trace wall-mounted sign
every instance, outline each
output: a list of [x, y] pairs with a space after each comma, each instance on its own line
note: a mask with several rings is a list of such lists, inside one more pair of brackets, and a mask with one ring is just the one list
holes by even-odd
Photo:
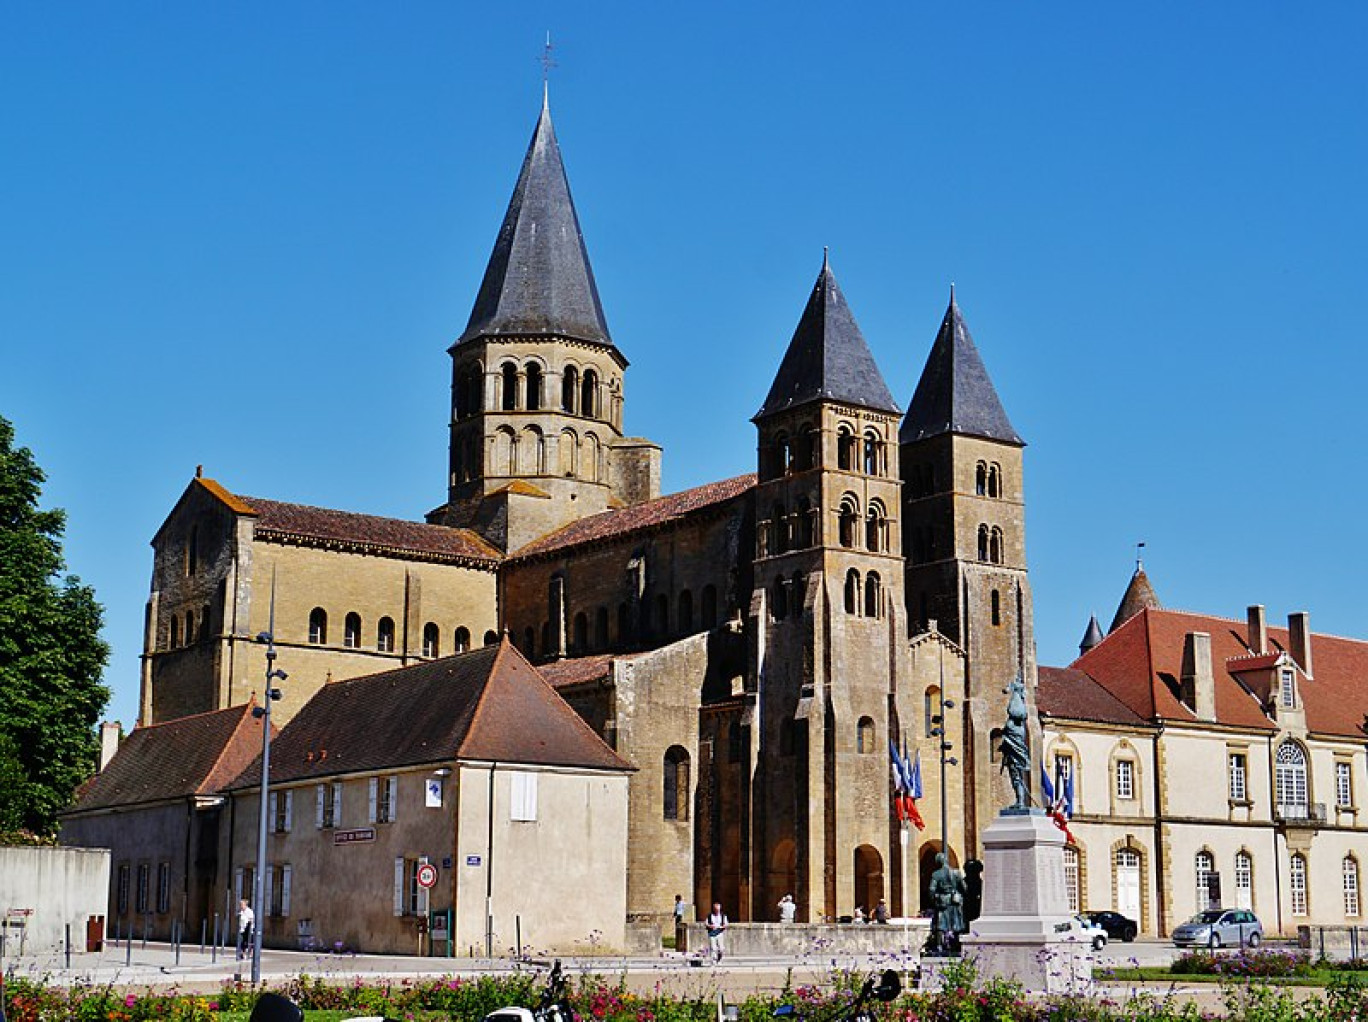
[[426, 889], [430, 889], [436, 885], [438, 877], [438, 872], [436, 867], [430, 863], [423, 863], [418, 866], [416, 873], [416, 881], [419, 887]]
[[481, 865], [482, 860], [480, 855], [467, 855], [465, 861], [466, 866], [471, 867], [477, 867]]
[[425, 808], [442, 808], [443, 802], [443, 782], [441, 777], [432, 777], [427, 779], [425, 787]]
[[348, 830], [339, 830], [334, 832], [334, 845], [340, 845], [374, 841], [376, 837], [376, 829], [367, 827]]

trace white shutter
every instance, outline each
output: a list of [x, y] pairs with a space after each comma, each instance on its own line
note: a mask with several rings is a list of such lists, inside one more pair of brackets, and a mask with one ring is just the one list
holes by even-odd
[[369, 823], [374, 824], [377, 822], [378, 779], [372, 776], [369, 780], [369, 798], [368, 817]]
[[292, 830], [293, 808], [293, 789], [284, 791], [285, 806], [284, 810], [285, 813], [283, 830], [288, 833]]
[[388, 800], [388, 815], [387, 822], [395, 822], [397, 819], [397, 776], [391, 776], [384, 779], [387, 786]]
[[324, 821], [325, 795], [325, 786], [321, 784], [316, 786], [316, 829], [322, 829]]
[[281, 871], [281, 883], [282, 887], [281, 898], [281, 915], [287, 917], [290, 915], [291, 886], [292, 878], [292, 867], [289, 865], [284, 865]]
[[341, 828], [343, 824], [342, 817], [342, 792], [343, 786], [341, 782], [333, 782], [333, 823], [334, 827]]
[[511, 773], [511, 792], [510, 819], [514, 821], [533, 822], [537, 821], [537, 774], [519, 771]]
[[394, 891], [393, 912], [394, 916], [402, 916], [404, 912], [404, 892], [405, 870], [405, 860], [401, 857], [395, 859], [394, 868]]
[[269, 822], [267, 828], [268, 832], [275, 832], [277, 828], [279, 791], [272, 790], [269, 794], [268, 810]]
[[234, 875], [234, 901], [233, 912], [237, 911], [239, 903], [243, 896], [243, 867], [240, 866], [235, 868]]
[[269, 916], [273, 907], [274, 867], [267, 867], [264, 874], [264, 882], [263, 905], [257, 908], [259, 916], [263, 918]]

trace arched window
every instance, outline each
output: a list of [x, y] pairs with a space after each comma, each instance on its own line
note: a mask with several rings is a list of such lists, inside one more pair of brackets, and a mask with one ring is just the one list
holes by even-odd
[[856, 456], [856, 439], [850, 426], [843, 423], [838, 427], [837, 446], [837, 462], [839, 470], [854, 471]]
[[171, 615], [169, 623], [169, 629], [168, 648], [174, 649], [179, 647], [180, 643], [180, 620], [178, 615]]
[[813, 463], [812, 452], [813, 448], [812, 437], [812, 427], [810, 423], [803, 423], [796, 432], [792, 441], [790, 462], [792, 471], [804, 471], [811, 468]]
[[1194, 860], [1195, 874], [1195, 904], [1197, 912], [1204, 911], [1212, 906], [1212, 900], [1210, 896], [1210, 878], [1214, 870], [1214, 856], [1209, 852], [1204, 850], [1197, 853]]
[[975, 494], [979, 496], [985, 496], [987, 493], [987, 484], [988, 472], [986, 462], [981, 461], [977, 463], [975, 471]]
[[701, 623], [704, 628], [711, 629], [717, 625], [717, 594], [716, 587], [710, 584], [703, 589], [701, 604]]
[[978, 529], [977, 536], [977, 557], [979, 561], [988, 561], [989, 557], [989, 530], [987, 524], [981, 524]]
[[996, 626], [1001, 626], [1001, 595], [999, 591], [995, 589], [991, 591], [991, 625]]
[[523, 431], [518, 447], [518, 453], [520, 461], [519, 474], [528, 475], [538, 475], [545, 474], [545, 442], [543, 433], [538, 427], [529, 425]]
[[813, 521], [810, 500], [805, 496], [800, 496], [797, 501], [794, 517], [793, 538], [795, 548], [802, 549], [807, 548], [813, 545]]
[[880, 552], [887, 550], [887, 540], [888, 526], [886, 512], [881, 502], [877, 500], [871, 500], [869, 507], [866, 531], [866, 546], [872, 552]]
[[517, 367], [512, 363], [505, 363], [501, 370], [501, 379], [502, 397], [501, 406], [503, 410], [508, 411], [516, 410], [518, 406], [518, 392]]
[[860, 511], [858, 499], [852, 494], [847, 494], [842, 497], [839, 507], [839, 542], [842, 547], [855, 548], [860, 520]]
[[678, 627], [681, 634], [691, 634], [694, 628], [693, 599], [690, 589], [684, 589], [680, 594], [678, 604]]
[[596, 482], [601, 477], [599, 472], [601, 444], [598, 438], [593, 432], [585, 434], [584, 447], [581, 460], [581, 476], [589, 482]]
[[185, 639], [186, 645], [192, 644], [195, 640], [195, 623], [193, 611], [187, 611], [185, 619]]
[[1003, 563], [1004, 558], [1003, 543], [1003, 534], [1000, 528], [996, 527], [991, 528], [990, 537], [990, 555], [989, 559], [992, 563], [999, 564]]
[[561, 432], [558, 445], [558, 474], [565, 477], [572, 477], [577, 474], [578, 458], [578, 437], [574, 431], [566, 429]]
[[576, 410], [579, 382], [578, 370], [572, 366], [568, 366], [563, 370], [562, 379], [562, 411], [573, 414]]
[[526, 398], [526, 408], [530, 411], [540, 410], [542, 406], [543, 374], [540, 365], [534, 362], [529, 362], [525, 368], [527, 393]]
[[688, 753], [683, 747], [676, 745], [671, 747], [665, 752], [663, 768], [663, 819], [682, 822], [689, 820], [690, 782], [690, 761]]
[[1294, 853], [1290, 860], [1290, 881], [1289, 885], [1291, 910], [1293, 916], [1308, 916], [1308, 875], [1306, 858], [1299, 853]]
[[381, 652], [393, 652], [395, 647], [395, 623], [391, 617], [382, 617], [379, 621], [377, 627], [377, 650]]
[[1276, 753], [1275, 777], [1277, 812], [1281, 818], [1304, 819], [1308, 814], [1307, 766], [1305, 752], [1299, 744], [1288, 739], [1280, 745]]
[[596, 649], [601, 650], [607, 648], [609, 641], [609, 614], [606, 606], [601, 606], [596, 609], [594, 645]]
[[483, 642], [484, 646], [496, 645], [498, 643], [499, 639], [498, 633], [493, 630], [488, 630], [484, 633]]
[[1079, 855], [1078, 849], [1070, 844], [1064, 848], [1064, 863], [1065, 883], [1068, 900], [1069, 913], [1075, 914], [1081, 911], [1081, 901]]
[[580, 414], [586, 417], [595, 418], [598, 414], [598, 375], [593, 369], [587, 369], [584, 373], [581, 388]]
[[1253, 909], [1252, 890], [1252, 856], [1247, 852], [1242, 850], [1236, 853], [1234, 864], [1235, 907], [1248, 910]]
[[883, 442], [876, 432], [871, 430], [866, 432], [864, 436], [864, 472], [868, 475], [882, 475], [882, 466]]
[[883, 597], [880, 576], [875, 572], [868, 572], [865, 581], [865, 598], [864, 615], [870, 617], [882, 617]]
[[924, 695], [924, 732], [927, 737], [932, 737], [934, 731], [938, 725], [935, 719], [940, 713], [939, 705], [940, 693], [939, 687], [933, 685], [926, 689]]
[[852, 568], [847, 571], [845, 582], [844, 597], [845, 611], [849, 614], [859, 614], [861, 599], [861, 581], [859, 572]]
[[1359, 872], [1357, 859], [1352, 855], [1346, 855], [1342, 861], [1342, 887], [1344, 902], [1344, 914], [1349, 917], [1357, 917], [1360, 913], [1359, 884]]
[[789, 548], [788, 525], [786, 511], [782, 504], [775, 502], [771, 508], [773, 553], [778, 554], [786, 552]]
[[431, 621], [424, 625], [422, 643], [422, 656], [429, 658], [437, 658], [440, 654], [440, 636], [438, 626]]
[[776, 470], [775, 475], [780, 476], [788, 473], [792, 468], [792, 448], [789, 436], [786, 432], [781, 432], [774, 438], [773, 451], [774, 464]]
[[783, 620], [787, 614], [787, 596], [786, 591], [787, 587], [786, 580], [780, 576], [772, 585], [771, 592], [772, 615], [775, 620]]
[[470, 650], [471, 642], [471, 638], [469, 630], [462, 625], [455, 630], [453, 638], [453, 653], [463, 653]]
[[987, 495], [992, 498], [1001, 498], [1001, 471], [998, 464], [994, 463], [989, 466], [987, 484]]
[[327, 644], [327, 614], [322, 608], [316, 607], [310, 612], [309, 621], [309, 642], [313, 644]]
[[865, 716], [860, 718], [857, 725], [857, 752], [861, 754], [870, 754], [875, 752], [875, 724], [871, 717]]
[[349, 611], [344, 620], [344, 646], [348, 648], [359, 648], [361, 644], [362, 623], [359, 614]]

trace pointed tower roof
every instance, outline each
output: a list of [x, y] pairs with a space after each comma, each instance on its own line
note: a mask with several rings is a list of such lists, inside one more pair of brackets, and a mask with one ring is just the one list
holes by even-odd
[[1021, 446], [1026, 444], [1010, 423], [958, 307], [952, 287], [949, 305], [899, 432], [900, 443], [907, 443], [947, 433], [981, 437]]
[[810, 402], [820, 400], [841, 402], [893, 413], [899, 411], [824, 256], [823, 266], [766, 399], [754, 420]]
[[1161, 609], [1161, 605], [1149, 580], [1142, 566], [1137, 565], [1110, 626], [1107, 634], [1114, 632], [1124, 623], [1145, 609]]
[[1103, 641], [1104, 637], [1095, 613], [1090, 618], [1085, 634], [1079, 646], [1081, 656]]
[[512, 334], [556, 335], [613, 347], [550, 117], [549, 104], [545, 100], [468, 323], [457, 345], [485, 335]]

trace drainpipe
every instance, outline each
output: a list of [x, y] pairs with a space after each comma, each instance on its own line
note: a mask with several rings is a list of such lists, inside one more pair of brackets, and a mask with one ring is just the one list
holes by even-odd
[[1169, 907], [1165, 898], [1162, 879], [1165, 859], [1163, 837], [1164, 806], [1163, 801], [1163, 779], [1160, 773], [1160, 743], [1164, 734], [1164, 721], [1161, 717], [1157, 721], [1157, 729], [1152, 742], [1152, 748], [1154, 795], [1154, 849], [1156, 896], [1156, 933], [1162, 937], [1167, 935]]
[[492, 958], [492, 938], [493, 934], [492, 919], [493, 853], [495, 790], [495, 772], [497, 768], [497, 762], [491, 762], [488, 789], [487, 841], [486, 860], [485, 932], [486, 942], [486, 957]]
[[1283, 935], [1283, 906], [1281, 894], [1281, 869], [1279, 859], [1278, 839], [1276, 822], [1274, 816], [1277, 802], [1276, 781], [1274, 762], [1275, 756], [1273, 742], [1274, 736], [1271, 732], [1268, 737], [1268, 755], [1267, 760], [1270, 785], [1269, 789], [1270, 801], [1270, 831], [1273, 855], [1272, 862], [1275, 881], [1275, 894], [1277, 911], [1278, 931], [1279, 935]]

